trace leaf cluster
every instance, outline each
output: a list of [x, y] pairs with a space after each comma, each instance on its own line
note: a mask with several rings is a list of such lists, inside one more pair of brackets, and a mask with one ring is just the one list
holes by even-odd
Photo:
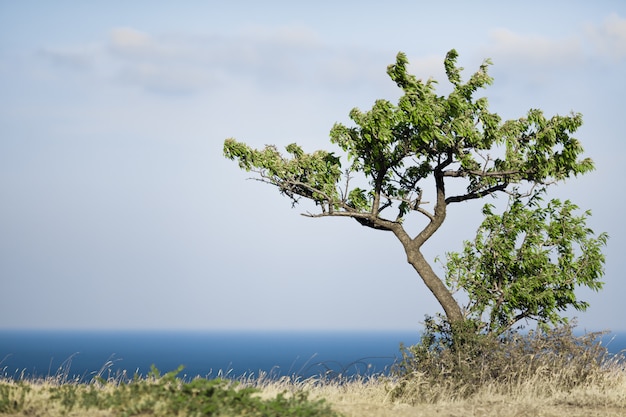
[[577, 299], [575, 293], [576, 287], [583, 286], [595, 291], [601, 290], [603, 284], [600, 280], [604, 272], [605, 257], [601, 250], [607, 243], [607, 233], [596, 234], [585, 225], [590, 212], [576, 214], [578, 207], [569, 201], [551, 200], [543, 207], [541, 197], [537, 195], [526, 203], [517, 198], [511, 200], [507, 209], [501, 214], [495, 213], [492, 205], [486, 204], [482, 210], [485, 217], [472, 242], [465, 242], [462, 253], [447, 253], [446, 282], [452, 289], [466, 292], [470, 300], [466, 310], [467, 317], [477, 322], [484, 322], [490, 332], [497, 334], [503, 333], [521, 320], [528, 319], [535, 320], [542, 324], [555, 325], [565, 323], [568, 319], [559, 314], [570, 307], [583, 312], [588, 307], [588, 303]]
[[339, 158], [331, 152], [319, 151], [309, 154], [305, 153], [301, 147], [294, 143], [287, 146], [286, 150], [289, 156], [283, 156], [274, 145], [269, 145], [261, 150], [255, 150], [246, 145], [231, 138], [224, 141], [224, 155], [231, 160], [238, 160], [239, 166], [247, 171], [254, 171], [260, 174], [262, 181], [277, 186], [280, 192], [292, 199], [295, 204], [300, 197], [305, 197], [324, 207], [324, 203], [338, 201], [336, 185], [341, 177], [341, 166]]

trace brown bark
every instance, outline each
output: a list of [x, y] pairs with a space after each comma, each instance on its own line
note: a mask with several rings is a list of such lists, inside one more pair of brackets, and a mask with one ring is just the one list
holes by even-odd
[[460, 322], [464, 320], [462, 312], [460, 307], [452, 294], [433, 270], [430, 265], [424, 257], [420, 250], [421, 244], [424, 242], [417, 238], [412, 240], [400, 225], [396, 225], [392, 230], [404, 247], [407, 257], [408, 263], [412, 265], [427, 287], [432, 293], [442, 307], [447, 318], [451, 323], [456, 322]]
[[457, 302], [452, 295], [452, 294], [432, 269], [430, 265], [423, 256], [419, 249], [410, 248], [405, 248], [407, 255], [407, 260], [414, 268], [442, 307], [445, 313], [447, 318], [451, 323], [463, 321], [463, 314]]

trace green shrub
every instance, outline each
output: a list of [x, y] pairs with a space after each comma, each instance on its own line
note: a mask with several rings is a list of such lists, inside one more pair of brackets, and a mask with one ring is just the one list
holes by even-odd
[[271, 399], [263, 400], [257, 394], [260, 390], [250, 387], [242, 387], [238, 382], [222, 379], [195, 379], [190, 382], [185, 382], [176, 376], [183, 368], [179, 368], [162, 376], [153, 366], [151, 371], [146, 378], [134, 377], [132, 381], [108, 381], [95, 377], [91, 384], [64, 384], [50, 387], [50, 399], [67, 411], [78, 410], [113, 410], [116, 415], [129, 416], [140, 414], [148, 414], [158, 416], [231, 416], [278, 417], [286, 416], [300, 417], [337, 416], [323, 401], [309, 401], [305, 392], [297, 392], [288, 396], [284, 392]]

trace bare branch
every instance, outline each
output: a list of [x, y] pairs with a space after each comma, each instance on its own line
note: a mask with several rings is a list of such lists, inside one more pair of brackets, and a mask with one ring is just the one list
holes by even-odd
[[481, 198], [487, 195], [492, 194], [499, 191], [504, 191], [508, 185], [508, 183], [504, 183], [493, 186], [482, 191], [478, 191], [458, 196], [453, 196], [446, 198], [446, 204], [465, 201], [468, 200]]
[[349, 192], [349, 185], [351, 177], [350, 174], [350, 170], [346, 168], [345, 173], [345, 188], [342, 190], [340, 190], [341, 199], [344, 204], [347, 200]]
[[459, 169], [460, 170], [448, 170], [442, 172], [444, 177], [465, 177], [469, 175], [473, 175], [481, 177], [501, 177], [505, 178], [523, 173], [519, 170], [497, 171], [488, 171], [484, 170], [480, 171]]
[[340, 211], [342, 212], [336, 212], [330, 213], [328, 212], [315, 214], [309, 213], [302, 213], [303, 216], [312, 218], [329, 217], [349, 217], [353, 218], [362, 225], [373, 229], [391, 231], [392, 231], [402, 225], [398, 222], [385, 219], [379, 217], [372, 219], [371, 213]]
[[378, 213], [382, 212], [385, 209], [389, 207], [393, 204], [391, 200], [389, 198], [383, 195], [386, 199], [387, 198], [387, 202], [386, 202], [378, 209]]
[[414, 210], [426, 216], [430, 221], [434, 221], [434, 215], [429, 212], [425, 210], [420, 207], [418, 207]]

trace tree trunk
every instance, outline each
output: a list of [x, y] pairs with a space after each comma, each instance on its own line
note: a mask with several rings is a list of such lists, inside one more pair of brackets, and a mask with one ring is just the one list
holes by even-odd
[[442, 169], [450, 163], [451, 159], [450, 158], [440, 164], [434, 171], [437, 193], [437, 200], [431, 220], [425, 228], [417, 235], [415, 239], [411, 239], [401, 225], [394, 229], [395, 234], [402, 244], [407, 255], [407, 260], [414, 268], [442, 307], [448, 320], [451, 324], [464, 322], [464, 319], [461, 308], [441, 279], [435, 273], [420, 251], [421, 247], [439, 228], [446, 218], [447, 205], [446, 201], [445, 192], [444, 174]]
[[414, 268], [420, 276], [425, 284], [433, 294], [443, 309], [447, 318], [450, 323], [462, 322], [464, 319], [460, 306], [454, 298], [452, 294], [432, 269], [430, 265], [423, 256], [420, 250], [410, 247], [413, 245], [405, 245], [405, 249], [407, 256], [407, 260]]

